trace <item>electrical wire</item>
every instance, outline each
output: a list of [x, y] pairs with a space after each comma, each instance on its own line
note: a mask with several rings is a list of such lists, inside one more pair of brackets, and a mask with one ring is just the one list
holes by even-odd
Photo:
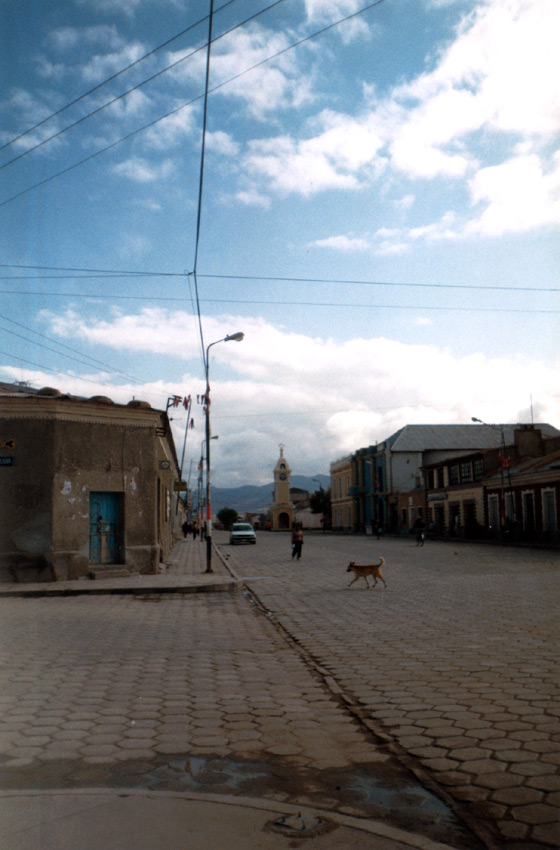
[[[56, 340], [8, 317], [0, 314], [0, 319], [15, 325], [41, 338], [53, 343], [58, 346], [74, 353], [87, 357], [91, 362], [90, 364], [79, 361], [89, 366], [93, 366], [97, 365], [125, 378], [140, 383], [144, 383], [138, 377], [130, 375], [90, 356], [74, 348]], [[63, 352], [59, 352], [54, 349], [48, 349], [64, 356]], [[37, 344], [33, 339], [27, 339], [27, 341]], [[6, 329], [7, 333], [13, 333]], [[23, 340], [27, 338], [22, 336]]]
[[[278, 301], [251, 299], [238, 299], [230, 298], [222, 299], [202, 298], [199, 303], [245, 304], [267, 306], [311, 306], [335, 308], [384, 309], [401, 310], [471, 312], [499, 313], [542, 314], [559, 314], [560, 310], [553, 310], [522, 308], [485, 308], [469, 306], [439, 306], [413, 305], [357, 303], [279, 300]], [[107, 300], [127, 300], [187, 303], [192, 300], [184, 296], [168, 296], [106, 295], [97, 294], [91, 298]], [[45, 296], [44, 292], [36, 291], [4, 290], [0, 288], [0, 294], [38, 296]], [[48, 297], [84, 297], [83, 293], [58, 293], [50, 292]]]
[[291, 50], [364, 13], [386, 1], [387, 0], [375, 0], [373, 2], [353, 13], [306, 36], [274, 54], [258, 62], [246, 69], [214, 86], [208, 91], [173, 109], [156, 119], [134, 130], [101, 149], [32, 185], [10, 197], [0, 201], [0, 208], [85, 164], [116, 147], [124, 142], [199, 101], [208, 95], [214, 93], [230, 83], [235, 81], [254, 70], [279, 57]]
[[[205, 16], [201, 19], [154, 48], [133, 62], [113, 74], [46, 117], [34, 125], [0, 146], [0, 152], [23, 138], [30, 133], [36, 130], [71, 107], [93, 94], [107, 84], [113, 81], [145, 60], [169, 45], [181, 37], [194, 29], [206, 20], [208, 16]], [[229, 0], [215, 12], [218, 14], [237, 0]], [[11, 164], [15, 159], [2, 166]]]
[[[103, 111], [121, 100], [130, 94], [140, 89], [197, 54], [206, 48], [205, 44], [177, 60], [146, 79], [126, 90], [120, 94], [56, 132], [4, 163], [0, 165], [0, 171], [18, 161], [79, 125], [88, 119]], [[220, 35], [216, 41], [233, 32], [286, 0], [275, 0], [274, 3]]]
[[[285, 276], [245, 275], [197, 273], [199, 278], [208, 279], [246, 281], [255, 282], [310, 283], [365, 286], [423, 288], [490, 291], [539, 292], [560, 292], [560, 287], [500, 286], [489, 284], [452, 284], [413, 282], [378, 281], [349, 279], [292, 277]], [[0, 276], [0, 280], [68, 280], [109, 279], [122, 276], [131, 277], [158, 277], [181, 278], [190, 276], [188, 272], [133, 271], [76, 269], [61, 267], [28, 266], [5, 264], [0, 264], [0, 268], [20, 268], [74, 272], [81, 273], [74, 275], [44, 275]]]

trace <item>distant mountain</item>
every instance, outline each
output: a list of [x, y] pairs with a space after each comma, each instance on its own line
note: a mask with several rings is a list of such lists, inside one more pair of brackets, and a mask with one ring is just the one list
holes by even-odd
[[[265, 513], [273, 502], [274, 484], [272, 480], [270, 483], [261, 486], [245, 485], [234, 488], [228, 488], [212, 487], [212, 513], [214, 517], [224, 507], [235, 508], [240, 514], [251, 513]], [[326, 490], [330, 485], [330, 476], [323, 474], [318, 474], [311, 477], [293, 474], [290, 480], [291, 487], [305, 490], [311, 493], [318, 489], [320, 484]]]

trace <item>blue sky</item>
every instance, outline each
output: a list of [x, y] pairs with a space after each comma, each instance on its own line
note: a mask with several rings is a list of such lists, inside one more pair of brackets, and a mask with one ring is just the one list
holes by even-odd
[[[531, 421], [547, 421], [560, 428], [559, 352], [560, 96], [560, 4], [555, 0], [384, 0], [370, 5], [352, 0], [287, 0], [274, 4], [237, 0], [215, 4], [197, 276], [204, 345], [243, 330], [244, 342], [211, 347], [215, 483], [223, 485], [269, 481], [281, 441], [294, 471], [314, 475], [346, 452], [382, 439], [407, 423], [459, 423], [476, 416], [490, 422]], [[4, 96], [0, 111], [0, 244], [3, 260], [0, 377], [85, 395], [104, 394], [122, 403], [135, 396], [163, 408], [169, 396], [202, 393], [204, 381], [193, 278], [200, 172], [208, 3], [177, 0], [59, 0], [54, 4], [0, 0], [4, 20], [1, 69]], [[202, 408], [194, 406], [195, 429], [188, 437], [186, 472], [204, 437]], [[180, 452], [185, 423], [178, 411], [173, 423]]]

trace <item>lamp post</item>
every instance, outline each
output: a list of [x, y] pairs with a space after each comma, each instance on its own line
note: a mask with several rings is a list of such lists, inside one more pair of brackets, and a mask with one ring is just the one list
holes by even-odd
[[[203, 503], [203, 492], [205, 452], [204, 447], [206, 444], [206, 437], [201, 442], [198, 483], [198, 496], [199, 518], [201, 522], [204, 518]], [[219, 435], [211, 436], [211, 440], [215, 440], [219, 439]], [[202, 530], [201, 532], [201, 541], [202, 539]]]
[[239, 342], [243, 340], [244, 335], [241, 331], [227, 336], [208, 345], [206, 349], [205, 365], [206, 381], [206, 473], [206, 573], [212, 573], [212, 523], [211, 500], [211, 473], [210, 450], [211, 438], [210, 415], [210, 393], [209, 370], [209, 351], [211, 347], [219, 343], [233, 341]]

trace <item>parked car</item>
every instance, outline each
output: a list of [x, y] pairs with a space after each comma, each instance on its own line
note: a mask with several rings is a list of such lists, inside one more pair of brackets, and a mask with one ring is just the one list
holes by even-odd
[[256, 544], [256, 534], [251, 524], [249, 523], [235, 523], [232, 527], [230, 535], [230, 544], [245, 543]]

